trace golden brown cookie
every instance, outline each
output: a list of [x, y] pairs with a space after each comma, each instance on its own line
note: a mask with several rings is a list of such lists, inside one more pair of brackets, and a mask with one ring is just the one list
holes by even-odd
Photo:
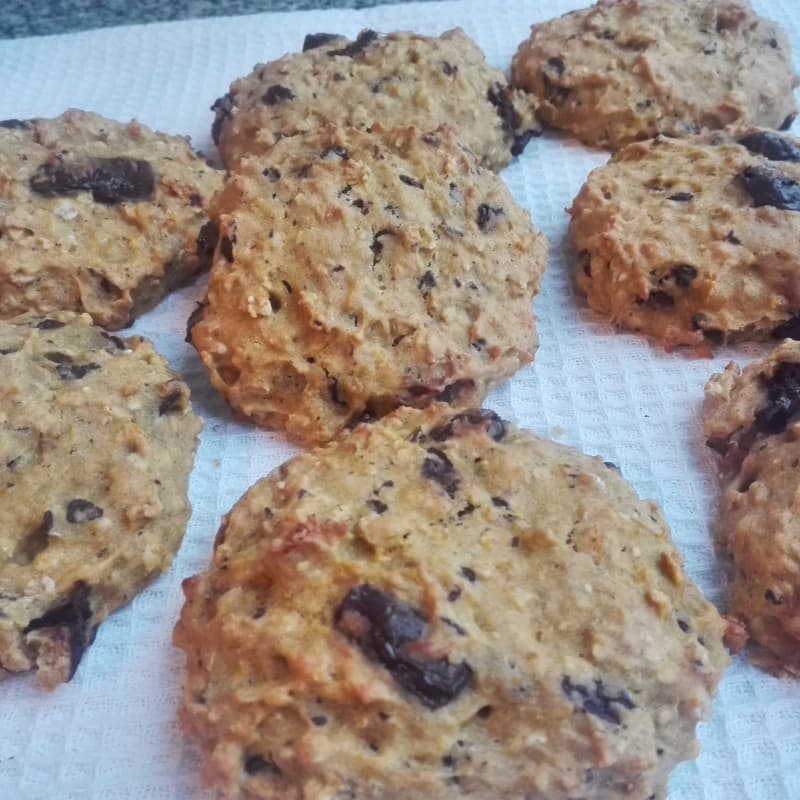
[[461, 412], [440, 403], [425, 410], [403, 409], [292, 460], [253, 486], [223, 521], [210, 570], [184, 582], [186, 601], [174, 638], [187, 657], [180, 716], [205, 753], [205, 778], [227, 797], [271, 800], [412, 799], [642, 800], [666, 797], [666, 779], [674, 764], [696, 754], [695, 724], [709, 713], [710, 699], [728, 659], [722, 645], [723, 621], [688, 578], [656, 504], [640, 500], [620, 475], [599, 460], [516, 429], [488, 410]]
[[538, 106], [537, 112], [543, 121], [569, 132], [586, 143], [615, 149], [629, 142], [662, 134], [677, 136], [733, 125], [755, 125], [776, 128], [790, 125], [797, 109], [793, 93], [795, 82], [788, 38], [777, 25], [757, 15], [745, 0], [602, 0], [595, 5], [531, 27], [531, 37], [520, 45], [512, 64], [512, 84], [530, 92]]
[[756, 644], [753, 660], [770, 670], [800, 676], [800, 481], [797, 476], [800, 463], [800, 343], [786, 340], [767, 356], [743, 369], [731, 362], [723, 373], [712, 376], [706, 387], [704, 411], [704, 431], [709, 446], [722, 455], [720, 470], [722, 498], [717, 534], [718, 542], [731, 559], [732, 617], [741, 621]]
[[10, 120], [0, 121], [0, 318], [9, 318], [27, 311], [47, 314], [57, 310], [87, 311], [96, 323], [113, 330], [125, 326], [208, 263], [208, 253], [198, 252], [196, 241], [211, 197], [221, 186], [220, 173], [210, 167], [190, 149], [187, 139], [153, 132], [135, 121], [123, 124], [86, 112], [71, 110], [54, 119]]
[[245, 160], [213, 204], [212, 215], [220, 229], [206, 301], [189, 322], [190, 336], [210, 374], [211, 382], [235, 409], [264, 427], [283, 430], [299, 442], [320, 443], [365, 416], [380, 416], [402, 404], [423, 406], [438, 398], [462, 407], [480, 403], [490, 389], [532, 360], [537, 344], [531, 302], [546, 262], [546, 243], [500, 180], [457, 143], [450, 132], [422, 133], [412, 128], [388, 130], [375, 126], [372, 131], [332, 129], [280, 140], [266, 158]]
[[226, 166], [232, 168], [246, 155], [263, 155], [281, 138], [332, 124], [342, 127], [367, 127], [378, 121], [385, 127], [413, 125], [427, 132], [445, 124], [455, 127], [460, 141], [475, 152], [483, 165], [497, 171], [523, 150], [531, 138], [542, 133], [526, 93], [510, 88], [502, 71], [489, 67], [480, 48], [458, 28], [436, 37], [400, 32], [382, 36], [371, 30], [363, 30], [354, 41], [332, 34], [311, 34], [306, 37], [302, 54], [289, 54], [276, 61], [257, 65], [251, 74], [232, 83], [229, 93], [214, 102], [215, 120], [212, 132]]
[[168, 567], [182, 539], [189, 512], [187, 484], [201, 423], [191, 410], [188, 388], [144, 338], [118, 338], [92, 325], [88, 316], [59, 311], [48, 317], [22, 316], [0, 324], [0, 675], [36, 669], [41, 683], [49, 688], [72, 677], [99, 624]]
[[572, 205], [569, 235], [578, 256], [576, 274], [578, 287], [586, 294], [590, 306], [624, 328], [648, 334], [666, 345], [718, 344], [727, 339], [756, 339], [800, 336], [800, 259], [796, 245], [800, 238], [800, 139], [762, 129], [743, 129], [681, 139], [658, 138], [624, 147], [604, 166], [593, 171]]

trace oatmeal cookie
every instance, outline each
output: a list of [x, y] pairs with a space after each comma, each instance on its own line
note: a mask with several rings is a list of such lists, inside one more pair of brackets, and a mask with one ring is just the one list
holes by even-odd
[[110, 329], [122, 328], [207, 264], [209, 258], [197, 249], [196, 241], [212, 194], [221, 187], [221, 175], [193, 153], [186, 139], [153, 132], [135, 121], [123, 124], [86, 112], [71, 110], [54, 119], [10, 120], [0, 121], [0, 318], [6, 319], [28, 311], [46, 315], [56, 310], [86, 311], [96, 323]]
[[168, 567], [182, 539], [189, 512], [187, 481], [201, 424], [191, 409], [188, 389], [146, 340], [139, 337], [122, 339], [92, 325], [89, 316], [60, 311], [46, 317], [26, 315], [0, 323], [0, 661], [0, 676], [35, 669], [41, 683], [50, 688], [72, 677], [99, 624]]
[[542, 133], [530, 101], [522, 91], [511, 89], [502, 71], [489, 67], [480, 48], [458, 28], [433, 37], [401, 32], [381, 36], [371, 30], [363, 30], [354, 41], [332, 34], [311, 34], [306, 37], [302, 54], [289, 54], [274, 62], [257, 65], [249, 76], [234, 81], [229, 92], [214, 103], [215, 118], [212, 133], [227, 167], [232, 168], [246, 155], [265, 154], [280, 138], [334, 124], [343, 127], [367, 127], [378, 121], [385, 127], [412, 125], [427, 131], [448, 123], [456, 129], [460, 141], [476, 153], [484, 166], [498, 170], [524, 149], [530, 139]]
[[570, 132], [587, 144], [615, 149], [629, 142], [662, 134], [677, 136], [734, 125], [757, 125], [770, 128], [789, 127], [797, 109], [792, 90], [796, 84], [788, 39], [779, 26], [757, 15], [746, 0], [601, 0], [596, 5], [532, 27], [531, 37], [520, 45], [512, 64], [512, 84], [533, 94], [541, 120]]
[[210, 374], [211, 382], [237, 411], [264, 427], [283, 430], [300, 443], [321, 443], [364, 416], [378, 417], [402, 404], [422, 406], [438, 398], [462, 406], [479, 404], [491, 388], [532, 360], [537, 344], [531, 302], [546, 262], [546, 243], [498, 177], [479, 166], [474, 156], [460, 147], [447, 129], [425, 134], [413, 128], [385, 130], [376, 125], [372, 131], [333, 128], [281, 140], [265, 158], [245, 160], [213, 204], [212, 217], [220, 229], [206, 300], [189, 321], [190, 336]]
[[727, 339], [762, 339], [800, 336], [800, 179], [800, 139], [761, 129], [742, 129], [681, 139], [659, 138], [629, 145], [591, 174], [571, 207], [570, 238], [578, 254], [577, 285], [586, 295], [590, 306], [623, 327], [648, 334], [666, 345], [718, 344]]
[[797, 469], [800, 464], [800, 343], [786, 340], [766, 357], [742, 369], [731, 362], [723, 373], [712, 376], [706, 387], [704, 410], [704, 431], [709, 446], [722, 455], [720, 470], [722, 497], [717, 533], [718, 542], [731, 558], [732, 590], [731, 616], [741, 621], [756, 644], [753, 660], [771, 670], [800, 676], [800, 488]]
[[440, 403], [423, 410], [405, 408], [290, 461], [252, 487], [222, 521], [210, 569], [184, 582], [186, 601], [174, 638], [187, 657], [180, 716], [186, 731], [198, 740], [205, 756], [205, 778], [226, 797], [271, 800], [519, 798], [530, 800], [643, 800], [666, 797], [666, 778], [676, 762], [696, 755], [695, 724], [709, 713], [710, 699], [728, 659], [722, 644], [723, 621], [687, 576], [656, 504], [640, 500], [616, 470], [576, 451], [520, 431], [485, 409], [460, 412]]

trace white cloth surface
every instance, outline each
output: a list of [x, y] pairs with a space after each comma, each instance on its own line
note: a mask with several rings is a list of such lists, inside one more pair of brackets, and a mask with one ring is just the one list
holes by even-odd
[[[200, 787], [198, 757], [182, 737], [175, 718], [183, 659], [171, 644], [171, 632], [182, 604], [181, 580], [206, 566], [220, 518], [252, 483], [297, 451], [280, 437], [234, 421], [224, 402], [211, 390], [196, 354], [183, 340], [186, 319], [203, 292], [203, 280], [172, 295], [132, 327], [150, 338], [192, 387], [195, 409], [207, 420], [189, 490], [194, 512], [172, 569], [101, 626], [72, 683], [44, 693], [28, 675], [0, 682], [0, 800], [208, 800], [212, 795]], [[589, 311], [574, 290], [563, 250], [568, 207], [590, 169], [605, 162], [607, 153], [585, 149], [574, 141], [549, 134], [537, 140], [501, 175], [550, 241], [550, 258], [541, 293], [534, 301], [541, 344], [535, 362], [494, 393], [486, 404], [520, 425], [616, 463], [642, 496], [655, 498], [663, 508], [689, 572], [712, 600], [725, 605], [726, 592], [710, 535], [717, 495], [715, 464], [702, 439], [700, 409], [704, 382], [732, 357], [744, 363], [763, 351], [758, 345], [721, 350], [712, 360], [661, 351], [640, 337], [615, 332]], [[354, 34], [364, 27], [437, 33], [459, 25], [482, 46], [490, 63], [505, 69], [530, 24], [585, 5], [584, 0], [464, 1], [377, 7], [361, 11], [340, 10], [265, 14], [101, 30], [61, 36], [0, 42], [0, 118], [56, 115], [68, 107], [86, 108], [123, 121], [133, 117], [158, 130], [190, 135], [196, 147], [211, 153], [209, 104], [255, 64], [299, 49], [306, 32], [333, 31]], [[800, 800], [800, 681], [776, 680], [737, 658], [721, 684], [711, 721], [702, 725], [700, 758], [680, 766], [670, 780], [670, 800]], [[787, 29], [795, 53], [800, 55], [800, 1], [759, 0], [753, 5]]]

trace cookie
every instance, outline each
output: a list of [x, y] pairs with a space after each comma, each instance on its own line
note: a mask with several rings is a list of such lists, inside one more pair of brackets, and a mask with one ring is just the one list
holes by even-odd
[[192, 152], [186, 139], [153, 132], [135, 121], [123, 124], [86, 112], [71, 110], [54, 119], [0, 121], [0, 318], [6, 319], [28, 311], [46, 315], [57, 310], [86, 311], [97, 324], [113, 330], [123, 327], [209, 263], [207, 256], [197, 250], [196, 239], [205, 219], [208, 201], [221, 184], [220, 174]]
[[144, 338], [118, 338], [91, 324], [89, 316], [60, 311], [48, 317], [23, 316], [0, 323], [0, 604], [0, 676], [36, 669], [41, 683], [49, 688], [72, 677], [99, 624], [168, 567], [182, 538], [190, 510], [187, 495], [187, 481], [201, 424], [191, 410], [188, 388]]
[[663, 518], [654, 503], [640, 500], [618, 472], [599, 460], [517, 429], [486, 409], [460, 412], [439, 403], [424, 410], [403, 409], [290, 461], [252, 487], [223, 520], [209, 570], [184, 582], [186, 601], [173, 638], [187, 658], [180, 714], [185, 730], [198, 740], [205, 756], [205, 778], [227, 797], [297, 800], [304, 798], [378, 798], [592, 800], [666, 798], [666, 777], [676, 762], [696, 755], [695, 723], [709, 712], [710, 698], [728, 660], [722, 644], [723, 621], [685, 574]]
[[500, 180], [457, 144], [448, 129], [426, 134], [412, 128], [384, 130], [377, 124], [371, 131], [332, 128], [279, 141], [266, 158], [245, 160], [215, 201], [211, 212], [219, 233], [206, 300], [189, 321], [190, 336], [210, 374], [211, 382], [237, 411], [266, 428], [283, 430], [300, 443], [320, 443], [365, 417], [378, 417], [400, 405], [424, 406], [436, 398], [461, 406], [479, 404], [491, 388], [532, 360], [537, 344], [531, 302], [546, 262], [546, 243]]
[[229, 93], [214, 102], [215, 119], [212, 132], [226, 166], [233, 168], [245, 155], [263, 155], [282, 137], [318, 129], [328, 123], [346, 127], [367, 127], [378, 121], [385, 127], [413, 125], [427, 132], [447, 123], [457, 130], [459, 139], [476, 153], [484, 166], [496, 170], [503, 167], [542, 131], [524, 92], [511, 89], [502, 71], [489, 67], [480, 48], [458, 28], [434, 38], [405, 32], [380, 36], [373, 30], [363, 30], [354, 41], [332, 34], [311, 34], [306, 37], [302, 54], [289, 54], [274, 62], [256, 65], [251, 74], [232, 83]]
[[755, 643], [754, 660], [771, 671], [800, 676], [800, 513], [797, 473], [800, 462], [800, 343], [786, 340], [766, 357], [742, 369], [731, 362], [723, 373], [712, 376], [705, 389], [704, 430], [708, 445], [721, 454], [720, 473], [722, 496], [717, 533], [718, 543], [731, 560], [731, 615], [743, 625]]
[[533, 94], [541, 120], [569, 132], [587, 144], [615, 149], [635, 140], [651, 138], [659, 134], [679, 136], [736, 125], [756, 125], [770, 128], [789, 127], [797, 110], [792, 88], [796, 85], [788, 39], [777, 25], [757, 15], [746, 0], [601, 0], [596, 5], [532, 27], [530, 38], [521, 44], [512, 62], [512, 84]]
[[577, 285], [586, 295], [590, 306], [624, 328], [644, 332], [666, 345], [718, 344], [727, 339], [759, 339], [800, 335], [800, 260], [795, 246], [800, 237], [800, 139], [762, 129], [744, 129], [679, 139], [658, 138], [624, 147], [604, 166], [592, 172], [572, 206], [569, 236], [578, 254]]

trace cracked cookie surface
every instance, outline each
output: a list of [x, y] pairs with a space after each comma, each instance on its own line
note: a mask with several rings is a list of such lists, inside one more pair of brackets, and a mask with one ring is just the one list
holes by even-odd
[[793, 92], [795, 81], [788, 38], [776, 24], [755, 14], [748, 2], [741, 0], [602, 0], [594, 6], [533, 26], [530, 38], [521, 44], [512, 62], [512, 84], [530, 92], [536, 101], [540, 118], [555, 127], [564, 129], [588, 144], [616, 149], [626, 143], [663, 134], [678, 136], [734, 125], [757, 125], [772, 128], [790, 124], [796, 110]]
[[480, 48], [458, 28], [434, 38], [400, 31], [383, 36], [366, 29], [353, 41], [333, 34], [312, 34], [306, 37], [302, 54], [289, 54], [273, 62], [257, 65], [251, 74], [232, 83], [229, 93], [217, 100], [213, 106], [216, 116], [212, 132], [226, 166], [231, 169], [246, 155], [263, 155], [282, 137], [319, 129], [326, 124], [366, 128], [377, 122], [386, 127], [412, 125], [428, 132], [446, 123], [456, 129], [459, 140], [474, 151], [484, 165], [497, 171], [522, 151], [530, 139], [542, 132], [524, 92], [511, 89], [503, 72], [488, 65]]
[[209, 263], [197, 249], [196, 240], [212, 195], [221, 187], [221, 174], [192, 152], [186, 139], [153, 132], [135, 121], [124, 124], [86, 112], [71, 110], [54, 119], [0, 120], [0, 319], [28, 312], [47, 314], [57, 310], [86, 311], [97, 324], [112, 330], [123, 327]]
[[795, 244], [800, 238], [800, 140], [782, 133], [760, 129], [741, 129], [681, 139], [660, 138], [623, 147], [606, 165], [592, 172], [572, 205], [569, 235], [577, 254], [576, 279], [590, 306], [622, 327], [650, 335], [665, 345], [716, 345], [726, 340], [800, 337], [800, 262]]
[[519, 430], [486, 409], [460, 412], [440, 403], [423, 410], [405, 408], [290, 461], [252, 487], [223, 520], [209, 570], [184, 582], [186, 600], [174, 639], [187, 658], [180, 715], [186, 732], [197, 738], [205, 756], [205, 778], [227, 797], [272, 800], [518, 798], [533, 800], [643, 800], [666, 797], [666, 777], [676, 763], [696, 754], [695, 723], [709, 713], [710, 699], [728, 659], [722, 644], [723, 620], [686, 576], [658, 507], [639, 498], [618, 472], [601, 461]]
[[188, 387], [167, 366], [148, 341], [138, 337], [118, 338], [91, 324], [89, 316], [59, 311], [47, 317], [25, 315], [0, 324], [0, 675], [36, 669], [41, 683], [49, 688], [72, 677], [99, 624], [168, 567], [182, 539], [189, 512], [187, 484], [201, 423], [191, 410]]
[[281, 140], [265, 158], [245, 160], [214, 203], [211, 213], [219, 234], [206, 300], [189, 321], [190, 336], [210, 374], [211, 382], [235, 409], [264, 427], [286, 431], [292, 439], [319, 444], [366, 415], [377, 418], [401, 404], [423, 406], [437, 398], [461, 406], [479, 404], [491, 388], [532, 360], [537, 344], [531, 303], [546, 263], [546, 242], [497, 176], [479, 166], [473, 155], [459, 146], [447, 130], [424, 134], [412, 128], [384, 130], [377, 125], [372, 131], [331, 129]]
[[704, 408], [704, 433], [710, 446], [721, 455], [720, 470], [722, 498], [717, 529], [717, 542], [731, 557], [731, 615], [742, 623], [756, 645], [751, 652], [754, 661], [770, 671], [800, 676], [800, 488], [796, 477], [800, 463], [800, 343], [786, 340], [764, 358], [742, 369], [731, 362], [723, 373], [713, 375], [706, 386]]

